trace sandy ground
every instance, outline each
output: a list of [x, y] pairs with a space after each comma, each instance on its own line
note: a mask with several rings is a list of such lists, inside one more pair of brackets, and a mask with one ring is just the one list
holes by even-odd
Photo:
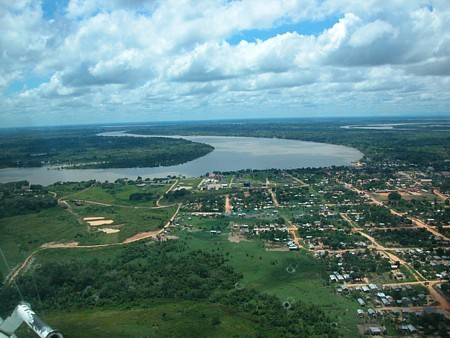
[[[402, 197], [404, 199], [409, 200], [407, 199], [411, 197], [409, 196], [421, 196], [423, 195], [419, 192], [413, 192], [397, 191]], [[379, 199], [383, 201], [387, 201], [390, 193], [386, 192], [381, 192], [383, 193], [378, 192], [380, 193], [375, 193], [375, 194]]]
[[278, 208], [279, 207], [279, 203], [277, 199], [275, 194], [272, 189], [270, 189], [268, 190], [271, 195], [272, 200], [275, 206], [276, 207]]
[[232, 207], [231, 207], [229, 195], [225, 195], [225, 213], [231, 213], [232, 211]]
[[61, 248], [76, 247], [80, 244], [78, 242], [60, 243], [50, 242], [42, 245], [43, 248]]
[[97, 230], [99, 230], [99, 231], [109, 234], [117, 233], [121, 231], [118, 229], [106, 228], [102, 228]]
[[186, 190], [190, 190], [194, 187], [190, 186], [179, 186], [181, 187], [178, 187], [172, 190], [175, 190], [173, 191], [185, 189]]
[[88, 221], [89, 225], [92, 226], [99, 226], [112, 224], [115, 221], [111, 220], [100, 220], [96, 221]]
[[86, 221], [90, 221], [101, 220], [105, 219], [105, 217], [84, 217], [83, 220]]
[[416, 196], [421, 196], [421, 193], [417, 192], [409, 192], [409, 194]]
[[159, 230], [157, 231], [145, 232], [139, 233], [133, 236], [128, 238], [123, 241], [124, 244], [133, 242], [141, 240], [147, 238], [156, 237], [161, 231]]

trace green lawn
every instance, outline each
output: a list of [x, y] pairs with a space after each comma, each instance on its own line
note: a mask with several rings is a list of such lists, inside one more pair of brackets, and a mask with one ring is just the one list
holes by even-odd
[[[74, 240], [85, 232], [84, 227], [80, 226], [75, 217], [59, 207], [43, 210], [38, 213], [10, 217], [1, 219], [0, 226], [0, 247], [4, 253], [11, 268], [13, 268], [24, 261], [29, 254], [45, 243], [54, 241], [63, 242], [68, 242]], [[0, 262], [0, 270], [6, 276], [7, 270], [2, 259]]]

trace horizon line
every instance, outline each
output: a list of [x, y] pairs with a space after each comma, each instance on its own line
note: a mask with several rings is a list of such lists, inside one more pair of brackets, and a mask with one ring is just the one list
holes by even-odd
[[53, 128], [76, 127], [99, 127], [142, 126], [145, 124], [163, 124], [168, 123], [172, 124], [191, 123], [206, 123], [240, 121], [259, 121], [294, 120], [351, 120], [360, 119], [369, 120], [371, 119], [376, 120], [383, 119], [387, 120], [416, 119], [424, 120], [429, 119], [450, 119], [450, 113], [443, 113], [425, 114], [426, 113], [413, 114], [387, 115], [378, 115], [374, 116], [362, 115], [330, 116], [313, 116], [291, 117], [257, 117], [241, 118], [203, 119], [181, 120], [168, 120], [148, 121], [126, 122], [128, 121], [110, 123], [106, 122], [87, 123], [75, 124], [36, 125], [22, 126], [0, 127], [0, 130], [17, 129], [42, 128]]

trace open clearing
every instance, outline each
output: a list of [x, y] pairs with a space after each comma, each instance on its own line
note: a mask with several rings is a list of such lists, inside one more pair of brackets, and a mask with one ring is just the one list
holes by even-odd
[[229, 233], [228, 236], [228, 241], [234, 243], [244, 242], [248, 242], [251, 241], [245, 238], [245, 237], [238, 234], [233, 233]]
[[119, 229], [105, 228], [102, 228], [100, 229], [97, 230], [105, 233], [110, 234], [121, 232], [120, 231]]
[[96, 221], [88, 221], [89, 225], [92, 226], [99, 226], [112, 224], [115, 221], [111, 220], [100, 220]]
[[101, 220], [105, 219], [105, 217], [84, 217], [83, 220], [86, 221], [90, 221]]

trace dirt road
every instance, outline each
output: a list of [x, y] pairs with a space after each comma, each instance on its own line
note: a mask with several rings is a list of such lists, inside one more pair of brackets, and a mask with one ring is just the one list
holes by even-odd
[[[363, 195], [370, 199], [374, 204], [385, 207], [386, 208], [393, 214], [400, 217], [405, 217], [405, 215], [396, 211], [396, 210], [392, 208], [377, 200], [372, 196], [365, 191], [356, 188], [350, 184], [343, 182], [338, 182], [342, 184], [346, 187], [346, 188], [354, 191], [361, 195]], [[450, 241], [450, 239], [437, 231], [427, 224], [426, 224], [418, 219], [413, 217], [407, 216], [406, 218], [412, 221], [414, 225], [418, 228], [424, 228], [431, 233], [437, 237], [439, 237], [447, 241]]]
[[225, 195], [225, 213], [230, 214], [232, 211], [232, 207], [230, 201], [229, 195]]
[[297, 228], [291, 221], [287, 221], [290, 226], [286, 229], [292, 234], [294, 243], [298, 246], [298, 247], [303, 248], [303, 246], [301, 242], [302, 239], [298, 236]]
[[288, 173], [284, 171], [283, 172], [284, 174], [289, 177], [295, 181], [299, 183], [303, 186], [308, 186], [310, 185], [301, 180]]
[[28, 268], [29, 264], [31, 263], [34, 256], [37, 252], [41, 250], [41, 248], [39, 248], [32, 252], [25, 260], [19, 268], [18, 268], [9, 276], [7, 276], [5, 284], [8, 287], [19, 274], [22, 270]]
[[274, 204], [274, 206], [278, 208], [279, 207], [279, 203], [275, 194], [272, 189], [268, 189], [268, 191], [271, 195], [272, 200]]
[[160, 205], [160, 201], [163, 199], [164, 195], [168, 193], [173, 189], [174, 189], [177, 184], [178, 184], [178, 180], [175, 180], [175, 181], [168, 189], [164, 194], [162, 194], [156, 202], [157, 207], [165, 207]]
[[425, 281], [425, 277], [415, 269], [408, 264], [407, 262], [390, 252], [389, 253], [389, 249], [378, 243], [375, 238], [361, 230], [361, 229], [356, 227], [356, 223], [350, 219], [348, 215], [344, 213], [340, 213], [341, 217], [347, 221], [352, 227], [352, 230], [357, 232], [366, 238], [371, 242], [373, 247], [377, 250], [384, 253], [390, 260], [394, 262], [398, 261], [409, 270], [417, 281], [420, 281], [418, 277], [420, 277]]
[[440, 233], [436, 230], [432, 228], [432, 227], [416, 218], [410, 217], [409, 219], [419, 228], [424, 228], [430, 232], [437, 237], [439, 237], [447, 241], [450, 241], [450, 239], [444, 235]]
[[135, 242], [146, 238], [155, 237], [163, 232], [171, 223], [175, 218], [181, 209], [182, 203], [179, 203], [177, 209], [171, 218], [162, 229], [156, 231], [139, 233], [127, 239], [120, 243], [105, 244], [89, 245], [78, 245], [78, 242], [62, 243], [46, 243], [31, 253], [25, 260], [6, 280], [5, 284], [9, 286], [18, 275], [23, 271], [27, 269], [33, 258], [35, 254], [42, 250], [49, 249], [76, 249], [95, 248], [113, 246], [123, 245]]
[[449, 199], [446, 195], [442, 194], [439, 190], [435, 189], [434, 191], [433, 189], [433, 193], [443, 200], [444, 201], [448, 199]]
[[164, 232], [165, 229], [169, 227], [178, 214], [180, 209], [181, 209], [182, 203], [179, 203], [177, 209], [173, 215], [170, 219], [165, 225], [164, 227], [156, 231], [146, 232], [142, 232], [135, 235], [124, 240], [122, 244], [126, 244], [138, 241], [144, 239], [158, 236], [159, 235]]

